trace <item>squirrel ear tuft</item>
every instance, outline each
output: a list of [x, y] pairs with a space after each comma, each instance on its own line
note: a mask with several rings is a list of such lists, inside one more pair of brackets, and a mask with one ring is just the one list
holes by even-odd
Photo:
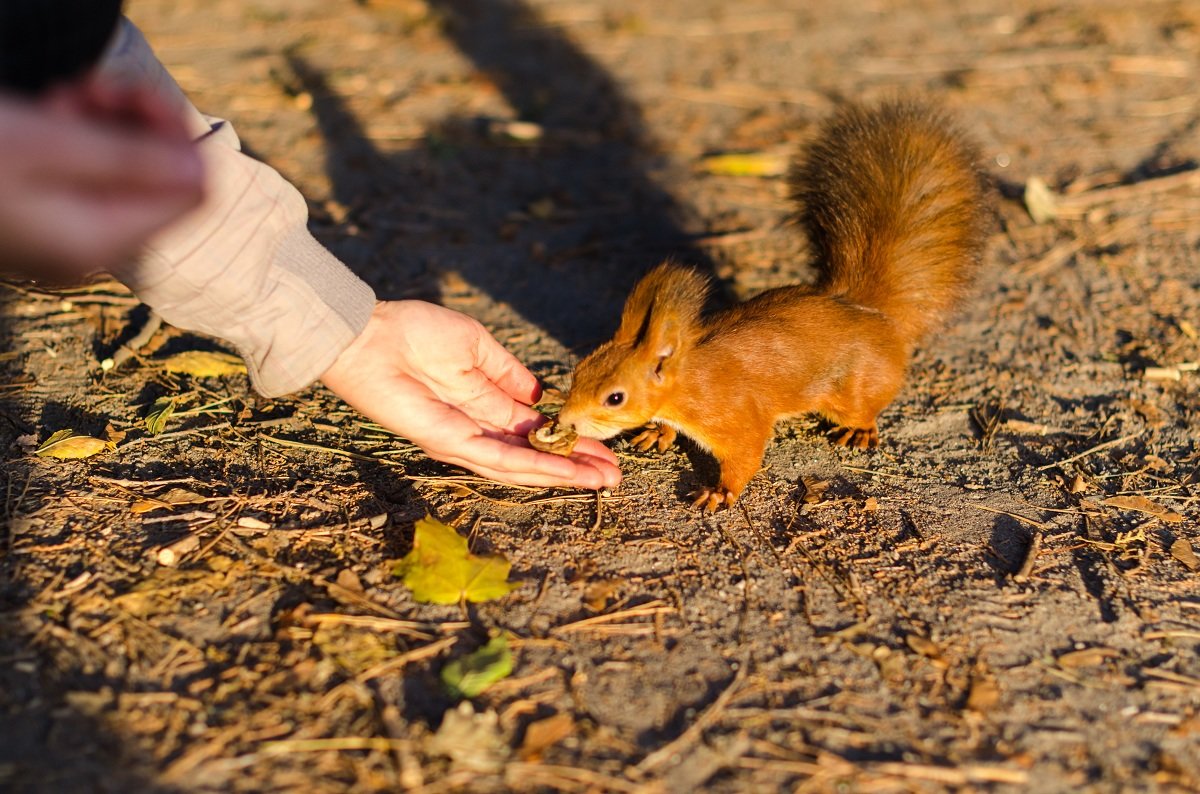
[[638, 282], [625, 304], [620, 327], [615, 337], [617, 341], [647, 350], [659, 357], [669, 356], [679, 350], [698, 323], [708, 292], [708, 284], [705, 278], [694, 270], [665, 262], [652, 270]]

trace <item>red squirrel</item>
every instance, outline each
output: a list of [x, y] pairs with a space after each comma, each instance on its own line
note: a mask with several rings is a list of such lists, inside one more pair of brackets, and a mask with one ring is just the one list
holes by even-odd
[[649, 424], [633, 441], [641, 449], [667, 449], [680, 431], [713, 454], [721, 467], [718, 485], [697, 490], [693, 505], [710, 512], [735, 502], [758, 469], [777, 420], [811, 412], [821, 414], [837, 426], [829, 436], [835, 444], [867, 449], [878, 444], [877, 417], [901, 389], [910, 355], [921, 339], [944, 323], [969, 286], [988, 232], [988, 189], [975, 146], [940, 112], [914, 101], [893, 101], [876, 107], [848, 106], [833, 114], [794, 163], [789, 179], [801, 222], [809, 234], [819, 278], [813, 286], [783, 286], [712, 314], [703, 313], [710, 282], [696, 271], [667, 262], [646, 274], [628, 297], [616, 335], [580, 362], [557, 423], [587, 437], [603, 439]]

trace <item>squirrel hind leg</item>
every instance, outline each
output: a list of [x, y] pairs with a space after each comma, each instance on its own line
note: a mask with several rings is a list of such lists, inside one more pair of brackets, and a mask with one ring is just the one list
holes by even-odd
[[863, 449], [870, 449], [879, 446], [879, 437], [877, 425], [873, 422], [867, 427], [853, 427], [841, 425], [835, 426], [828, 434], [829, 440], [835, 445]]

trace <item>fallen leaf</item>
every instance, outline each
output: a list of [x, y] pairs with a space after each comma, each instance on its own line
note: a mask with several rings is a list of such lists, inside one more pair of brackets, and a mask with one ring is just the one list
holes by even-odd
[[72, 429], [56, 431], [33, 452], [36, 456], [64, 459], [76, 459], [87, 458], [112, 448], [110, 442], [85, 435], [77, 435]]
[[972, 680], [966, 702], [966, 708], [977, 713], [985, 713], [989, 711], [999, 703], [1001, 698], [1001, 692], [995, 679], [990, 676], [981, 676]]
[[363, 594], [364, 588], [358, 575], [351, 568], [344, 568], [337, 575], [335, 582], [338, 586], [356, 593]]
[[1136, 495], [1118, 496], [1108, 498], [1102, 501], [1102, 505], [1140, 512], [1154, 516], [1168, 523], [1179, 523], [1184, 520], [1181, 515], [1147, 498]]
[[201, 504], [208, 502], [207, 498], [195, 493], [179, 487], [173, 487], [156, 496], [138, 500], [131, 505], [131, 511], [136, 514], [147, 512], [158, 509], [168, 509], [178, 505]]
[[582, 595], [582, 602], [591, 612], [601, 612], [608, 604], [610, 597], [616, 593], [621, 585], [621, 581], [617, 579], [600, 579], [589, 583], [584, 589]]
[[467, 699], [476, 697], [493, 684], [509, 676], [514, 668], [507, 638], [504, 634], [499, 634], [481, 648], [472, 653], [449, 662], [441, 670], [441, 680], [455, 699]]
[[727, 176], [776, 177], [786, 174], [789, 166], [789, 159], [787, 155], [779, 152], [746, 152], [722, 154], [705, 157], [699, 163], [700, 169], [708, 174]]
[[495, 773], [500, 771], [511, 753], [510, 747], [500, 732], [498, 714], [494, 711], [476, 713], [470, 701], [463, 701], [455, 708], [445, 712], [440, 726], [428, 745], [430, 753], [448, 756], [452, 761], [452, 767], [483, 773]]
[[234, 355], [218, 351], [183, 351], [162, 360], [161, 365], [169, 372], [191, 375], [195, 377], [215, 377], [246, 373], [246, 367], [242, 359]]
[[1182, 537], [1175, 540], [1170, 547], [1170, 554], [1191, 571], [1195, 571], [1200, 569], [1200, 563], [1189, 541]]
[[1166, 424], [1166, 417], [1163, 411], [1156, 406], [1148, 402], [1139, 400], [1134, 400], [1130, 404], [1134, 411], [1141, 416], [1146, 423], [1152, 427], [1161, 427]]
[[511, 565], [503, 556], [483, 556], [470, 554], [466, 540], [452, 528], [428, 516], [416, 522], [413, 549], [397, 566], [395, 572], [412, 591], [415, 599], [425, 603], [451, 604], [463, 601], [479, 602], [495, 599], [507, 595], [515, 586], [506, 581]]
[[800, 481], [804, 487], [804, 493], [802, 497], [802, 502], [806, 504], [815, 504], [821, 501], [830, 484], [830, 481], [808, 476], [803, 476]]
[[520, 759], [524, 761], [536, 760], [547, 749], [573, 733], [575, 729], [575, 723], [571, 715], [567, 713], [558, 713], [546, 718], [530, 723], [525, 732], [524, 738], [518, 752]]
[[941, 657], [941, 649], [937, 643], [925, 637], [914, 633], [910, 633], [905, 636], [905, 640], [910, 649], [923, 656], [933, 659], [937, 659]]
[[565, 403], [566, 397], [561, 390], [551, 387], [545, 387], [542, 391], [540, 398], [532, 407], [547, 415], [555, 414]]
[[199, 504], [207, 502], [207, 498], [196, 493], [180, 487], [173, 487], [154, 498], [172, 505], [176, 505]]
[[165, 429], [166, 423], [174, 412], [177, 403], [174, 398], [167, 397], [156, 400], [144, 420], [145, 427], [150, 435], [158, 435]]

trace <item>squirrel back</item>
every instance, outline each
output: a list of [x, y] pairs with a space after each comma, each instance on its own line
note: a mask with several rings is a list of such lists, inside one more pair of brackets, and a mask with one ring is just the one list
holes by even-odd
[[817, 291], [882, 313], [892, 321], [909, 347], [944, 322], [969, 286], [986, 240], [988, 216], [987, 188], [976, 147], [941, 113], [915, 101], [894, 101], [872, 108], [853, 105], [840, 109], [821, 129], [793, 168], [789, 178], [801, 221], [807, 230], [820, 274]]

